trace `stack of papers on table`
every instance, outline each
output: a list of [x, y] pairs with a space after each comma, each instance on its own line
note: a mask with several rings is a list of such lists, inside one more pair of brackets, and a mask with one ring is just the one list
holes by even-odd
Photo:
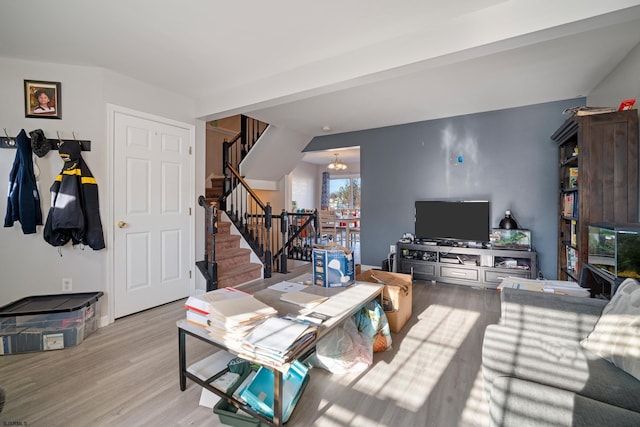
[[247, 335], [257, 326], [270, 317], [274, 316], [278, 313], [274, 308], [249, 295], [243, 298], [234, 298], [210, 303], [210, 312], [208, 315], [208, 324], [207, 328], [211, 337], [237, 351], [241, 349], [243, 338]]
[[318, 329], [314, 326], [294, 321], [288, 318], [272, 317], [267, 319], [259, 325], [244, 339], [243, 346], [243, 351], [255, 357], [269, 362], [275, 364], [283, 364], [288, 362], [289, 357], [315, 338]]
[[280, 298], [280, 300], [298, 305], [307, 308], [312, 308], [328, 299], [328, 297], [301, 291], [295, 291], [284, 293]]
[[206, 327], [208, 323], [208, 316], [211, 310], [210, 303], [232, 299], [252, 296], [251, 295], [243, 291], [238, 290], [234, 288], [222, 288], [199, 295], [189, 297], [185, 303], [186, 313], [186, 320], [194, 324], [201, 326]]

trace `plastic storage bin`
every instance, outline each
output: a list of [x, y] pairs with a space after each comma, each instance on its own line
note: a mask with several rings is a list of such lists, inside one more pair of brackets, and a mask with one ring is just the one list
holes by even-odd
[[83, 293], [33, 296], [21, 299], [0, 308], [0, 355], [59, 349], [70, 347], [80, 344], [88, 335], [97, 329], [99, 308], [99, 299], [104, 292]]
[[[213, 407], [213, 412], [219, 416], [220, 420], [223, 424], [239, 427], [266, 427], [268, 424], [263, 423], [258, 419], [248, 414], [239, 413], [237, 408], [222, 397], [219, 402]], [[251, 372], [256, 373], [256, 371], [252, 368], [248, 368], [229, 390], [229, 394], [235, 395], [236, 390], [243, 385], [244, 381], [247, 379]], [[221, 374], [230, 370], [228, 369], [221, 373]]]
[[251, 427], [266, 426], [268, 425], [263, 423], [259, 420], [248, 415], [239, 414], [237, 408], [224, 399], [222, 398], [213, 408], [214, 413], [218, 415], [222, 423], [225, 424], [237, 427]]
[[[273, 419], [274, 394], [274, 373], [267, 368], [261, 367], [253, 380], [241, 394], [241, 397], [255, 410], [269, 418]], [[282, 421], [286, 423], [290, 416], [309, 379], [308, 372], [308, 368], [299, 361], [295, 361], [291, 366], [287, 373], [283, 375], [284, 382], [282, 403], [283, 413]]]

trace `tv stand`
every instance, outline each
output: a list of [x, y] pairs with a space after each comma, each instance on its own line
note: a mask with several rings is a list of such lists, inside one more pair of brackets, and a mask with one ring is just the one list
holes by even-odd
[[472, 247], [449, 246], [441, 243], [435, 244], [409, 243], [397, 242], [398, 272], [411, 274], [415, 279], [480, 287], [496, 288], [501, 283], [502, 279], [510, 276], [532, 279], [537, 278], [537, 256], [535, 251], [495, 249], [487, 249]]

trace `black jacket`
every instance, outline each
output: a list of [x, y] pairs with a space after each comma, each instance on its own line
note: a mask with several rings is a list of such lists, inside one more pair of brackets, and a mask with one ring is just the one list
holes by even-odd
[[80, 155], [81, 149], [80, 144], [75, 141], [61, 143], [59, 147], [59, 155], [65, 162], [62, 170], [55, 180], [51, 187], [51, 206], [44, 229], [44, 239], [53, 246], [63, 246], [71, 240], [74, 245], [79, 244], [87, 245], [96, 251], [105, 248], [102, 226], [100, 218], [98, 196], [98, 186], [88, 167]]
[[15, 220], [21, 223], [23, 234], [29, 234], [36, 233], [36, 225], [42, 225], [42, 214], [39, 193], [37, 188], [33, 165], [31, 143], [26, 133], [23, 128], [16, 138], [17, 150], [16, 156], [9, 177], [9, 189], [6, 213], [4, 223], [4, 227], [13, 227]]

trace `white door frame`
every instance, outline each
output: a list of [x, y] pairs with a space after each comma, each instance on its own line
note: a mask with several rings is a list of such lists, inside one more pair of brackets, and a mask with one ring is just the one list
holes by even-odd
[[178, 127], [183, 128], [189, 131], [190, 163], [191, 172], [189, 176], [189, 208], [191, 212], [189, 222], [189, 261], [192, 273], [189, 279], [189, 294], [193, 295], [195, 291], [195, 276], [193, 272], [195, 268], [195, 138], [195, 125], [186, 123], [108, 103], [107, 104], [107, 144], [109, 148], [107, 152], [108, 162], [108, 191], [110, 203], [107, 209], [102, 211], [106, 212], [107, 224], [104, 228], [107, 236], [107, 266], [106, 273], [107, 307], [106, 320], [103, 315], [101, 326], [115, 322], [115, 285], [114, 281], [115, 273], [115, 252], [113, 246], [115, 239], [115, 214], [114, 210], [116, 193], [115, 184], [115, 176], [116, 172], [114, 159], [115, 155], [115, 113], [121, 113]]

